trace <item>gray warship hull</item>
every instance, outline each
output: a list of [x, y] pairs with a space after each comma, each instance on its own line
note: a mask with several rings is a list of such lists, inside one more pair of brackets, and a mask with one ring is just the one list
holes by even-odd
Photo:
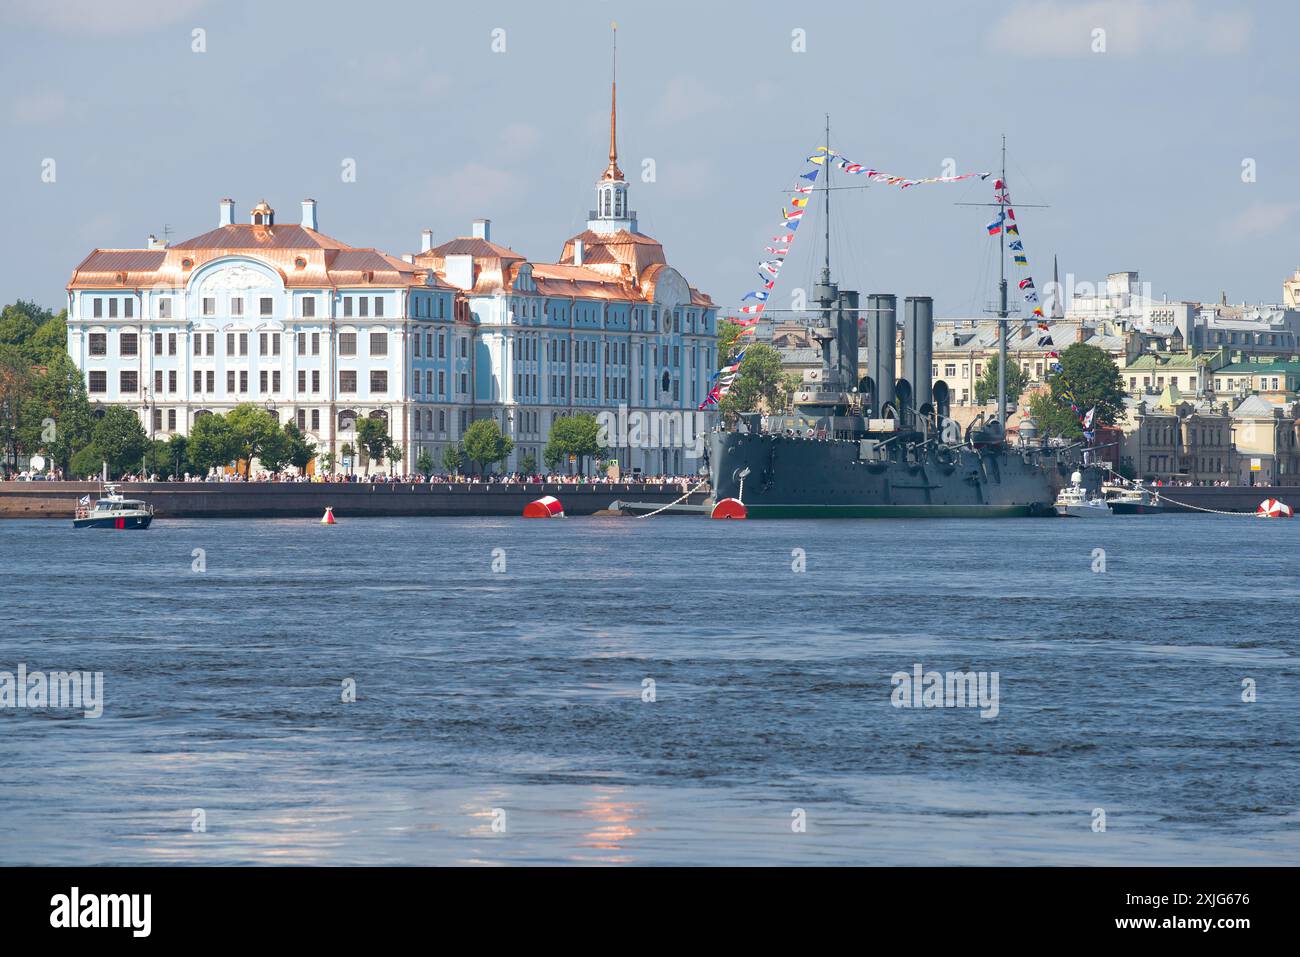
[[710, 463], [715, 501], [731, 497], [743, 503], [749, 518], [1052, 517], [1056, 495], [1064, 480], [1060, 468], [1037, 453], [1004, 447], [986, 450], [945, 448], [930, 455], [887, 458], [865, 456], [859, 440], [807, 438], [762, 432], [719, 432], [710, 436]]

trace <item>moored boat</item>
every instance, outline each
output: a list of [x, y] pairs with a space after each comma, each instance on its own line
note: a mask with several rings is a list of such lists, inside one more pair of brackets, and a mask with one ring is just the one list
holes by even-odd
[[1055, 502], [1055, 509], [1058, 515], [1065, 517], [1091, 518], [1096, 517], [1109, 517], [1114, 514], [1105, 499], [1099, 494], [1093, 492], [1084, 486], [1082, 473], [1075, 471], [1071, 477], [1071, 484], [1060, 491]]
[[73, 524], [77, 528], [148, 529], [153, 517], [153, 507], [141, 500], [124, 498], [117, 490], [117, 485], [109, 484], [105, 486], [105, 495], [91, 504], [90, 496], [86, 496], [79, 501], [75, 512]]
[[1108, 486], [1103, 488], [1103, 496], [1112, 513], [1118, 515], [1143, 514], [1153, 514], [1169, 512], [1170, 508], [1160, 503], [1159, 495], [1139, 486], [1129, 488], [1120, 486]]

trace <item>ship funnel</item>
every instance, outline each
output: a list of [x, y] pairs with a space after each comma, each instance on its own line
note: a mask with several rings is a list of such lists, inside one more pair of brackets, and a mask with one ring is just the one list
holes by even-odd
[[858, 387], [859, 352], [859, 297], [856, 291], [840, 290], [838, 295], [836, 323], [837, 339], [837, 369], [845, 391]]
[[894, 387], [896, 371], [896, 296], [889, 294], [870, 294], [867, 299], [867, 318], [869, 361], [868, 366], [870, 395], [868, 401], [874, 417], [883, 417], [886, 405], [894, 401]]
[[912, 413], [928, 419], [934, 412], [932, 393], [933, 299], [928, 296], [907, 297], [905, 301], [903, 378], [910, 384]]

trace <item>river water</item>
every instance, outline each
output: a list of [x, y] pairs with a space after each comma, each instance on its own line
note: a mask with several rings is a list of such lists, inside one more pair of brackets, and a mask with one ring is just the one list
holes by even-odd
[[[103, 713], [0, 706], [0, 863], [524, 864], [573, 862], [631, 864], [1295, 864], [1300, 858], [1298, 523], [1176, 514], [1091, 520], [719, 522], [691, 518], [425, 519], [210, 521], [159, 520], [148, 532], [73, 531], [70, 522], [0, 522], [0, 672], [78, 670], [103, 673]], [[893, 675], [983, 672], [984, 706], [897, 707]]]

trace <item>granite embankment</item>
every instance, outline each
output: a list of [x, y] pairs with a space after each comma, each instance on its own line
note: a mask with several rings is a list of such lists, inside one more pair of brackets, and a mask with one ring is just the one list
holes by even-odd
[[[548, 494], [560, 499], [567, 515], [588, 515], [604, 510], [616, 499], [667, 504], [683, 495], [680, 487], [637, 484], [576, 484], [304, 483], [142, 483], [121, 484], [121, 495], [150, 502], [159, 518], [264, 518], [320, 516], [328, 505], [338, 517], [393, 516], [519, 516], [527, 503]], [[71, 518], [78, 498], [102, 494], [100, 484], [92, 482], [11, 482], [0, 482], [0, 518]], [[707, 489], [692, 494], [687, 501], [697, 504], [706, 498]]]

